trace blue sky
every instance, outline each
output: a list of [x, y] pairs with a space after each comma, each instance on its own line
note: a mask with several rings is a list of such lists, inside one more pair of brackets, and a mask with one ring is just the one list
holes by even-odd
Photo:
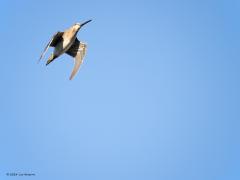
[[[0, 139], [1, 143], [0, 156], [0, 179], [26, 179], [49, 180], [53, 179], [116, 180], [160, 180], [236, 180], [240, 178], [239, 168], [240, 164], [239, 122], [240, 116], [239, 54], [240, 26], [239, 22], [240, 4], [238, 0], [222, 1], [217, 0], [187, 1], [168, 0], [130, 1], [125, 0], [119, 1], [80, 1], [76, 0], [60, 1], [31, 1], [3, 0], [0, 4], [2, 49], [0, 78], [1, 82], [0, 105]], [[83, 65], [73, 81], [68, 81], [73, 65], [73, 59], [65, 54], [47, 67], [45, 65], [46, 59], [37, 65], [37, 61], [44, 47], [52, 35], [59, 30], [64, 30], [76, 22], [82, 22], [89, 19], [94, 19], [79, 32], [78, 38], [88, 44], [88, 51]], [[7, 177], [6, 173], [36, 173], [35, 177]]]

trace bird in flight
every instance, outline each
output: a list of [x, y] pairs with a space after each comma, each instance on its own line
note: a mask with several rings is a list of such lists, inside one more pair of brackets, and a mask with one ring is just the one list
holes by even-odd
[[39, 61], [43, 58], [49, 47], [54, 47], [54, 51], [53, 52], [48, 59], [46, 65], [47, 65], [61, 55], [65, 53], [73, 57], [75, 61], [74, 67], [71, 74], [69, 80], [70, 78], [71, 81], [78, 71], [79, 68], [83, 61], [83, 59], [85, 55], [87, 46], [85, 43], [81, 42], [77, 39], [77, 34], [80, 29], [86, 24], [92, 21], [90, 20], [87, 21], [83, 23], [77, 23], [72, 26], [64, 31], [63, 33], [59, 31], [54, 34], [51, 39], [46, 46], [43, 52], [40, 57]]

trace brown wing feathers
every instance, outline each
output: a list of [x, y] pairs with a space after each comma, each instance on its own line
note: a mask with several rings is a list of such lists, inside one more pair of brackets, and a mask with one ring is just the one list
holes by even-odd
[[39, 62], [41, 60], [47, 51], [50, 46], [52, 47], [56, 47], [55, 46], [58, 42], [62, 40], [62, 38], [63, 32], [58, 32], [54, 34], [51, 39], [46, 46], [44, 50], [39, 59]]
[[74, 67], [71, 74], [70, 79], [70, 80], [75, 76], [79, 69], [81, 64], [82, 64], [83, 60], [86, 50], [86, 44], [82, 43], [76, 38], [75, 42], [73, 44], [70, 48], [66, 53], [71, 56], [74, 57], [75, 61]]

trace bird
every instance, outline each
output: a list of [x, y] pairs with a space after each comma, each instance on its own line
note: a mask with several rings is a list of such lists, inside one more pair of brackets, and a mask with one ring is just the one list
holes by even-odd
[[77, 37], [77, 34], [82, 27], [88, 23], [92, 21], [93, 20], [89, 20], [82, 23], [76, 23], [69, 28], [62, 32], [58, 31], [53, 35], [48, 43], [44, 49], [40, 57], [38, 62], [42, 59], [49, 48], [49, 47], [53, 47], [54, 49], [47, 61], [46, 66], [50, 64], [53, 61], [60, 56], [65, 53], [69, 55], [74, 58], [75, 61], [73, 69], [69, 79], [70, 79], [71, 81], [78, 71], [81, 64], [82, 64], [84, 56], [85, 56], [87, 47], [86, 43], [79, 41]]

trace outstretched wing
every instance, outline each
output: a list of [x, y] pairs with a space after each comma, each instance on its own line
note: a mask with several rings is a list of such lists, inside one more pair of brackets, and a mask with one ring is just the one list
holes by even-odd
[[79, 68], [83, 61], [84, 56], [85, 56], [87, 45], [81, 42], [76, 38], [74, 43], [73, 44], [68, 50], [66, 53], [71, 56], [74, 57], [75, 61], [74, 67], [71, 74], [70, 79], [71, 80], [72, 80], [74, 76], [75, 76], [79, 69]]
[[55, 47], [58, 42], [62, 40], [62, 38], [63, 32], [58, 32], [54, 34], [51, 39], [46, 46], [43, 52], [40, 57], [38, 62], [42, 59], [45, 54], [50, 46], [53, 47]]

